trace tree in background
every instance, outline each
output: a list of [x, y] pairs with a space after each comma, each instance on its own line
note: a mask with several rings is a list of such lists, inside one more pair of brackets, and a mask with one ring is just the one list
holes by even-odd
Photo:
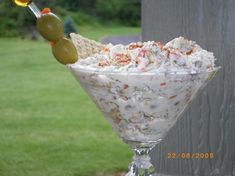
[[96, 0], [96, 7], [97, 15], [101, 17], [104, 21], [116, 21], [116, 22], [130, 26], [138, 26], [140, 25], [141, 13], [140, 14], [141, 8], [141, 0], [110, 0], [106, 1], [102, 0]]
[[25, 12], [24, 10], [19, 12], [18, 12], [16, 7], [10, 2], [12, 1], [2, 1], [0, 4], [0, 36], [10, 37], [19, 35], [20, 32], [22, 28], [23, 27], [18, 25], [21, 23], [21, 17]]
[[118, 17], [121, 23], [124, 24], [132, 26], [140, 26], [141, 16], [141, 0], [128, 0], [124, 1], [123, 6], [120, 10], [119, 13], [119, 17]]
[[[73, 18], [77, 25], [93, 25], [99, 23], [103, 23], [118, 24], [132, 26], [140, 26], [140, 12], [141, 0], [58, 0], [54, 1], [42, 0], [36, 2], [36, 3], [40, 9], [47, 7], [51, 8], [53, 12], [63, 19], [63, 17], [67, 16], [71, 16]], [[30, 38], [34, 38], [36, 29], [35, 28], [35, 17], [31, 13], [28, 8], [24, 8], [18, 7], [13, 4], [11, 0], [0, 0], [0, 37], [30, 36]]]
[[[31, 39], [32, 38], [35, 39], [35, 30], [36, 32], [35, 25], [35, 18], [28, 8], [22, 8], [17, 6], [10, 0], [2, 0], [4, 1], [0, 1], [0, 37], [7, 37], [24, 36], [29, 35]], [[42, 0], [36, 3], [40, 6], [39, 7], [53, 6], [53, 2], [46, 0]]]
[[66, 36], [66, 37], [70, 37], [70, 33], [77, 33], [76, 26], [73, 19], [71, 18], [73, 17], [67, 16], [64, 21], [64, 32]]
[[58, 3], [61, 7], [62, 6], [68, 10], [75, 12], [81, 11], [93, 16], [94, 16], [96, 12], [95, 7], [96, 1], [98, 0], [57, 0], [57, 5]]

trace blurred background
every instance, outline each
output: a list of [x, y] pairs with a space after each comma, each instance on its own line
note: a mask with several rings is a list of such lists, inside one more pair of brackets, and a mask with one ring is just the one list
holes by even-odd
[[[54, 13], [56, 13], [59, 17], [63, 19], [65, 27], [65, 36], [71, 31], [80, 31], [86, 35], [85, 31], [90, 33], [87, 34], [89, 37], [97, 39], [103, 35], [109, 35], [109, 32], [109, 31], [100, 31], [102, 27], [107, 30], [109, 30], [105, 28], [117, 27], [117, 26], [121, 27], [126, 26], [133, 30], [136, 28], [136, 32], [138, 31], [138, 27], [140, 27], [140, 17], [141, 19], [140, 4], [141, 4], [140, 0], [111, 0], [107, 1], [99, 0], [80, 0], [76, 1], [72, 0], [62, 0], [54, 1], [43, 0], [39, 1], [34, 1], [41, 9], [45, 7], [50, 7]], [[10, 0], [6, 1], [1, 0], [0, 3], [0, 37], [14, 37], [29, 38], [35, 40], [37, 40], [39, 36], [35, 33], [35, 18], [33, 14], [26, 8], [23, 9], [15, 6]], [[133, 31], [128, 31], [128, 28], [125, 28], [119, 31], [111, 30], [110, 33], [113, 34], [124, 34], [133, 33]], [[98, 34], [93, 34], [92, 32], [96, 33]]]
[[[108, 176], [113, 175], [118, 176], [125, 172], [132, 156], [130, 149], [116, 136], [100, 112], [79, 85], [68, 70], [54, 59], [49, 43], [40, 37], [35, 28], [36, 19], [29, 9], [17, 7], [9, 0], [0, 0], [0, 56], [1, 60], [0, 69], [0, 176], [92, 176]], [[86, 37], [99, 41], [108, 42], [113, 40], [119, 43], [124, 41], [129, 43], [129, 39], [139, 39], [140, 27], [140, 0], [111, 0], [107, 1], [101, 0], [59, 0], [55, 1], [45, 0], [34, 0], [35, 4], [41, 9], [48, 7], [64, 21], [65, 36], [72, 32], [76, 32]]]

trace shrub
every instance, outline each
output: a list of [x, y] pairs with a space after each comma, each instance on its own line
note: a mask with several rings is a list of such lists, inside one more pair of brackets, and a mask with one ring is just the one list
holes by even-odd
[[64, 21], [64, 32], [66, 36], [67, 37], [71, 37], [69, 36], [70, 34], [71, 33], [77, 33], [76, 26], [72, 18], [73, 17], [67, 16]]
[[133, 26], [139, 26], [140, 24], [140, 20], [141, 16], [140, 14], [141, 8], [140, 10], [141, 5], [141, 1], [139, 0], [111, 0], [107, 1], [101, 0], [97, 0], [96, 3], [96, 7], [98, 16], [99, 16], [106, 21], [118, 21], [119, 23]]

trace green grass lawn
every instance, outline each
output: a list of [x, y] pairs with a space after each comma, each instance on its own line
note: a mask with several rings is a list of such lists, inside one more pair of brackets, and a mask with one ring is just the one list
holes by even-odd
[[[42, 41], [38, 42], [16, 39], [0, 39], [0, 147], [0, 176], [97, 176], [111, 175], [120, 172], [125, 172], [132, 155], [127, 145], [120, 141], [109, 125], [103, 117], [101, 113], [75, 80], [70, 72], [62, 65], [58, 64], [51, 54], [50, 47], [47, 42]], [[100, 38], [104, 35], [123, 34], [139, 32], [139, 29], [122, 27], [118, 27], [116, 32], [114, 27], [105, 28], [101, 27], [94, 29], [87, 27], [79, 29], [83, 35], [96, 39]]]
[[84, 26], [78, 27], [78, 31], [80, 34], [95, 40], [98, 40], [105, 36], [116, 35], [130, 35], [139, 34], [140, 32], [140, 28], [136, 27], [129, 27], [119, 26], [115, 26], [109, 25], [111, 26], [106, 26], [96, 25], [95, 27], [91, 26]]

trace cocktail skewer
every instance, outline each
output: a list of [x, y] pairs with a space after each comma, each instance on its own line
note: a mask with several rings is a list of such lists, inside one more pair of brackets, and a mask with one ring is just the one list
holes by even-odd
[[63, 36], [64, 34], [63, 24], [61, 20], [54, 14], [53, 14], [49, 8], [44, 8], [41, 12], [32, 0], [14, 0], [14, 3], [19, 6], [24, 7], [29, 7], [29, 8], [37, 18], [37, 24], [36, 26], [39, 32], [46, 40], [50, 41], [52, 48], [52, 52], [55, 57], [57, 61], [63, 64], [71, 64], [75, 63], [78, 59], [78, 54], [75, 47], [72, 42]]

